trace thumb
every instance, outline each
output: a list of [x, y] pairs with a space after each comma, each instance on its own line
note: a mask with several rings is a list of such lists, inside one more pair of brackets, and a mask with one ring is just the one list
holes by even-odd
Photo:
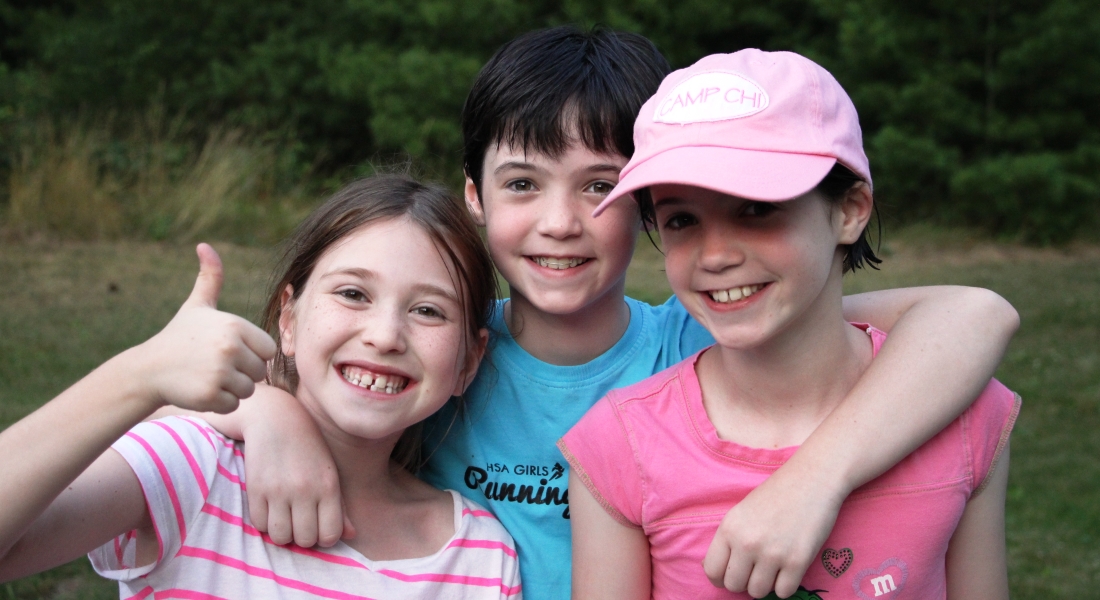
[[193, 289], [185, 304], [192, 306], [204, 306], [216, 309], [223, 281], [223, 270], [222, 263], [218, 254], [209, 244], [201, 243], [195, 248], [199, 259], [199, 272]]

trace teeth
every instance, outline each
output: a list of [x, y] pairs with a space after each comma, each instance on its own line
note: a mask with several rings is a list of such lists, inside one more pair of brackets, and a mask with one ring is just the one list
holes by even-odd
[[721, 303], [735, 302], [748, 297], [754, 294], [765, 286], [757, 285], [744, 286], [731, 288], [727, 290], [714, 290], [707, 292], [714, 301]]
[[352, 384], [372, 391], [393, 394], [400, 393], [408, 384], [408, 378], [395, 375], [389, 375], [375, 374], [358, 367], [346, 366], [341, 371], [343, 377]]
[[563, 270], [576, 267], [588, 261], [588, 258], [564, 258], [542, 257], [535, 257], [534, 261], [541, 266], [553, 269]]

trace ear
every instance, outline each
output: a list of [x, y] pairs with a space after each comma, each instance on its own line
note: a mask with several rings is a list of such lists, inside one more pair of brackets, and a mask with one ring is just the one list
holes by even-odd
[[463, 394], [475, 377], [482, 359], [486, 350], [488, 341], [488, 329], [482, 328], [478, 333], [477, 337], [472, 343], [467, 352], [466, 363], [457, 383], [451, 395], [456, 396]]
[[294, 356], [294, 335], [293, 335], [295, 324], [293, 288], [289, 283], [281, 295], [281, 303], [279, 319], [280, 341], [281, 350], [285, 356], [290, 357]]
[[862, 182], [857, 184], [847, 192], [845, 197], [838, 206], [841, 220], [839, 244], [854, 244], [869, 222], [873, 208], [873, 197], [869, 186]]
[[470, 176], [466, 176], [464, 190], [464, 197], [467, 208], [477, 225], [481, 226], [485, 226], [485, 222], [482, 204], [478, 192], [477, 187]]

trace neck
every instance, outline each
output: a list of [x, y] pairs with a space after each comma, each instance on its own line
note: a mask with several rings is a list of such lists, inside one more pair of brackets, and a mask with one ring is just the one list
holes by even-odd
[[828, 283], [820, 300], [787, 327], [760, 345], [749, 349], [739, 349], [717, 346], [706, 352], [697, 366], [707, 412], [722, 438], [749, 446], [774, 448], [800, 445], [844, 398], [865, 370], [871, 359], [872, 349], [868, 336], [844, 321], [841, 309], [841, 290], [838, 276], [836, 283]]
[[336, 467], [344, 500], [349, 508], [354, 504], [373, 504], [391, 499], [399, 487], [404, 471], [391, 464], [390, 457], [402, 433], [398, 432], [381, 439], [373, 440], [354, 436], [340, 430], [334, 424], [315, 418]]
[[513, 289], [510, 300], [505, 307], [505, 321], [514, 339], [526, 351], [538, 359], [551, 364], [567, 366], [584, 364], [603, 354], [622, 338], [629, 326], [630, 310], [625, 300], [625, 279], [601, 298], [572, 313], [566, 314], [554, 314], [541, 310], [527, 299]]

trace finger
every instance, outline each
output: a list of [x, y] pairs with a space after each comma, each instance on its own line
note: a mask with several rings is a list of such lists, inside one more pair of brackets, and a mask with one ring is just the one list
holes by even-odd
[[776, 578], [775, 587], [775, 591], [778, 596], [782, 598], [786, 598], [791, 596], [797, 592], [798, 587], [801, 583], [809, 567], [809, 563], [788, 564], [781, 568]]
[[250, 322], [243, 319], [245, 325], [241, 327], [240, 335], [246, 346], [254, 353], [264, 361], [274, 358], [276, 351], [276, 345], [272, 337], [260, 328]]
[[344, 514], [342, 501], [337, 498], [323, 498], [318, 504], [318, 543], [323, 547], [330, 547], [340, 541], [344, 528]]
[[267, 373], [267, 362], [249, 349], [243, 347], [234, 355], [233, 366], [239, 373], [244, 375], [254, 382], [264, 381]]
[[316, 546], [318, 538], [318, 505], [312, 502], [302, 502], [292, 505], [292, 533], [295, 544], [301, 547], [308, 548]]
[[753, 567], [748, 580], [748, 584], [746, 590], [749, 595], [755, 598], [763, 598], [774, 590], [777, 571], [774, 565], [763, 562], [757, 562]]
[[[213, 404], [208, 407], [211, 412], [216, 412], [222, 414], [227, 414], [236, 410], [239, 405], [239, 396], [232, 392], [222, 389], [212, 398]], [[207, 408], [201, 408], [201, 410], [207, 410]]]
[[[268, 533], [268, 505], [266, 499], [258, 494], [248, 496], [248, 503], [249, 519], [254, 527], [261, 532]], [[246, 474], [246, 482], [247, 480], [247, 472]]]
[[[228, 407], [230, 411], [236, 409], [239, 403], [239, 399], [251, 397], [255, 390], [255, 383], [248, 375], [235, 371], [225, 377], [222, 384], [222, 392], [218, 398], [218, 408]], [[223, 394], [232, 395], [231, 402], [225, 402]]]
[[705, 555], [703, 563], [704, 572], [713, 585], [717, 587], [724, 587], [724, 579], [726, 575], [727, 567], [730, 561], [730, 549], [728, 545], [717, 536], [712, 541]]
[[279, 545], [289, 544], [293, 540], [292, 533], [292, 523], [291, 508], [289, 504], [283, 503], [268, 503], [268, 534], [272, 541]]
[[722, 578], [716, 585], [716, 587], [724, 587], [726, 590], [737, 593], [743, 593], [747, 591], [749, 583], [749, 579], [754, 567], [750, 560], [735, 555], [730, 558]]
[[201, 243], [195, 248], [199, 259], [199, 272], [193, 289], [185, 304], [191, 306], [201, 306], [216, 308], [223, 281], [223, 269], [221, 260], [216, 251], [209, 244]]

